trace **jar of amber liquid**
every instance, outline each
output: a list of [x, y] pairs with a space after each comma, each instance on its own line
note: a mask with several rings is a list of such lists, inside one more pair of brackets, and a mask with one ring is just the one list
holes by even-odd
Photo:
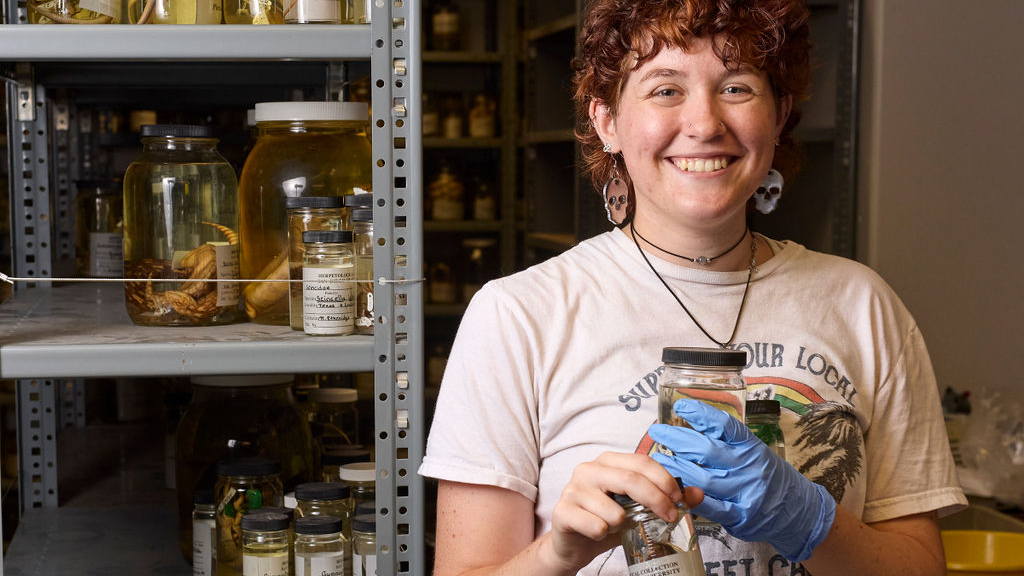
[[302, 236], [303, 232], [311, 230], [326, 230], [341, 231], [344, 226], [346, 210], [344, 206], [344, 197], [337, 196], [286, 197], [287, 228], [289, 275], [291, 281], [289, 285], [290, 303], [289, 315], [291, 329], [303, 331], [302, 302], [302, 263], [305, 251]]
[[126, 304], [130, 318], [136, 324], [158, 326], [185, 326], [227, 324], [243, 319], [239, 306], [239, 284], [235, 282], [210, 282], [205, 280], [239, 279], [237, 181], [232, 167], [216, 150], [217, 141], [208, 127], [183, 125], [148, 125], [142, 127], [142, 153], [127, 169], [124, 179], [124, 276], [142, 281], [125, 283]]
[[[283, 505], [284, 490], [279, 476], [281, 469], [280, 461], [268, 458], [250, 457], [222, 461], [216, 465], [217, 479], [214, 490], [216, 505], [216, 532], [217, 536], [215, 562], [218, 576], [238, 576], [242, 574], [243, 558], [243, 533], [242, 522], [245, 517], [266, 507]], [[281, 529], [284, 542], [284, 558], [287, 563], [288, 517], [281, 514], [284, 524]]]
[[266, 512], [244, 516], [241, 521], [242, 537], [242, 576], [289, 576], [292, 572], [290, 564], [290, 550], [291, 540], [289, 534], [290, 521], [287, 515], [278, 513]]
[[121, 22], [121, 3], [108, 0], [28, 0], [27, 4], [29, 23], [34, 24], [115, 24]]
[[242, 245], [241, 252], [241, 273], [244, 278], [280, 280], [285, 282], [251, 282], [244, 288], [242, 297], [246, 313], [253, 321], [264, 324], [289, 325], [289, 257], [286, 224], [286, 197], [339, 196], [371, 191], [372, 183], [371, 147], [365, 132], [368, 122], [367, 103], [343, 102], [274, 102], [257, 104], [255, 115], [259, 132], [256, 142], [242, 169], [239, 187]]
[[225, 24], [236, 24], [259, 25], [284, 24], [284, 12], [280, 0], [223, 0], [223, 16]]
[[[192, 527], [189, 516], [191, 505], [188, 495], [203, 487], [212, 489], [217, 479], [217, 464], [225, 460], [249, 457], [265, 457], [280, 462], [277, 476], [285, 490], [292, 490], [298, 485], [313, 479], [314, 457], [311, 447], [312, 438], [306, 418], [297, 405], [291, 392], [293, 378], [289, 375], [247, 375], [243, 376], [205, 376], [192, 378], [192, 398], [177, 427], [175, 464], [179, 525], [179, 545], [186, 560], [191, 557]], [[264, 501], [263, 507], [275, 505]]]

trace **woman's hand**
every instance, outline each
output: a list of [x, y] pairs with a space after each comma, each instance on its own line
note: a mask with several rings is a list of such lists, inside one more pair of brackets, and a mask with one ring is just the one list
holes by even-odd
[[646, 455], [606, 452], [591, 461], [578, 465], [552, 512], [551, 550], [560, 566], [571, 574], [585, 566], [601, 553], [620, 544], [618, 532], [626, 516], [623, 508], [612, 499], [609, 494], [626, 494], [638, 502], [647, 506], [657, 515], [670, 522], [678, 519], [676, 503], [684, 499], [688, 506], [696, 506], [704, 496], [701, 490], [691, 487], [682, 492], [673, 477], [666, 469]]
[[699, 401], [679, 400], [674, 405], [675, 412], [692, 426], [693, 430], [661, 424], [652, 425], [648, 433], [652, 439], [674, 452], [674, 456], [655, 454], [654, 458], [673, 474], [682, 478], [685, 483], [700, 486], [708, 496], [693, 512], [721, 524], [731, 535], [743, 540], [769, 542], [789, 561], [804, 561], [826, 537], [835, 517], [836, 503], [824, 487], [810, 481], [783, 459], [777, 456], [740, 422], [724, 412]]

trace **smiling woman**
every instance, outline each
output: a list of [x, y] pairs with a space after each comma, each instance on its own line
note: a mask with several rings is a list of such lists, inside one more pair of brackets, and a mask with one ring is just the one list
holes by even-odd
[[[677, 518], [676, 502], [684, 501], [712, 523], [702, 524], [699, 541], [707, 574], [768, 575], [785, 568], [818, 576], [889, 574], [920, 576], [945, 574], [936, 516], [965, 505], [950, 456], [928, 352], [916, 324], [896, 295], [874, 272], [855, 262], [810, 251], [794, 242], [771, 239], [748, 229], [747, 216], [759, 188], [777, 193], [796, 166], [792, 134], [809, 81], [808, 12], [802, 0], [592, 0], [581, 29], [575, 80], [577, 128], [585, 163], [617, 227], [531, 269], [485, 284], [467, 309], [450, 355], [420, 474], [440, 479], [435, 574], [628, 574], [618, 537], [626, 516], [611, 494], [625, 494], [670, 523]], [[677, 402], [673, 409], [693, 426], [692, 430], [656, 424], [661, 348], [711, 346], [772, 353], [747, 356], [744, 376], [757, 386], [758, 399], [784, 399], [780, 423], [787, 440], [786, 459], [774, 454], [735, 419], [716, 409]], [[828, 370], [810, 369], [809, 353], [828, 360]], [[671, 449], [673, 457], [650, 453], [654, 442]]]

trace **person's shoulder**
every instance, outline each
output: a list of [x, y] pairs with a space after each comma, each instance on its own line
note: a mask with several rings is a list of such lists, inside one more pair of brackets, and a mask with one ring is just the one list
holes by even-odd
[[802, 281], [821, 289], [827, 286], [833, 291], [838, 291], [852, 296], [859, 295], [876, 299], [899, 301], [899, 297], [885, 279], [875, 270], [863, 263], [846, 257], [812, 250], [798, 243], [791, 241], [783, 241], [778, 243], [783, 249], [776, 255], [784, 258], [778, 270], [786, 276], [795, 277]]

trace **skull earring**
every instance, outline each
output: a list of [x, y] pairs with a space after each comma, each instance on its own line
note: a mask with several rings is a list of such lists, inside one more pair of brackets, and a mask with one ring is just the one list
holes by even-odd
[[755, 209], [764, 214], [768, 214], [772, 212], [776, 209], [784, 183], [783, 175], [773, 168], [768, 173], [764, 180], [754, 193]]
[[611, 174], [608, 180], [603, 185], [602, 192], [606, 214], [608, 221], [616, 226], [620, 226], [627, 216], [627, 210], [628, 188], [625, 182], [620, 178], [617, 167], [617, 161], [613, 155], [613, 166]]

